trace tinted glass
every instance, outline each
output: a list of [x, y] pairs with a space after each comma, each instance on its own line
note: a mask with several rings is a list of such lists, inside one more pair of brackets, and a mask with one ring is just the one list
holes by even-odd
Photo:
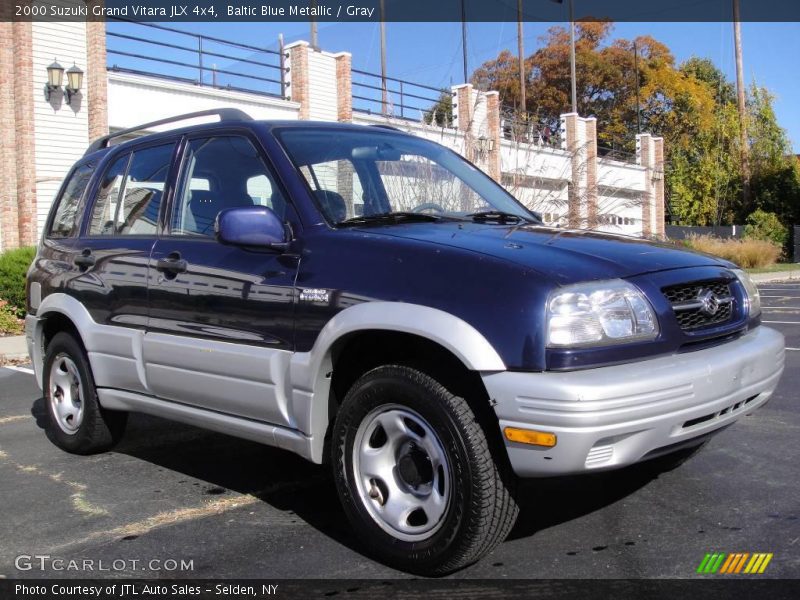
[[170, 144], [135, 151], [129, 167], [116, 218], [116, 234], [126, 234], [148, 235], [156, 233], [160, 207], [171, 161], [174, 145]]
[[101, 180], [93, 209], [89, 231], [89, 235], [113, 235], [115, 231], [115, 216], [119, 201], [119, 196], [131, 154], [123, 154], [108, 167]]
[[75, 234], [78, 218], [78, 206], [95, 169], [95, 163], [87, 163], [76, 168], [72, 174], [59, 201], [49, 232], [47, 237], [61, 238], [70, 237]]
[[285, 215], [286, 203], [274, 180], [272, 175], [253, 144], [246, 138], [237, 135], [193, 140], [188, 146], [171, 225], [171, 234], [213, 236], [215, 218], [221, 210], [244, 206], [266, 206], [275, 210], [282, 219]]

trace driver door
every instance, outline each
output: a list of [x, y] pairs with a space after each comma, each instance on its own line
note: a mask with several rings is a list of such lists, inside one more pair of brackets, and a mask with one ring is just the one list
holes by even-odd
[[187, 139], [167, 233], [157, 240], [151, 256], [150, 309], [143, 351], [147, 381], [152, 392], [163, 399], [279, 425], [291, 426], [284, 377], [293, 346], [293, 287], [298, 267], [298, 257], [272, 250], [253, 250], [220, 244], [214, 237], [214, 221], [220, 210], [242, 206], [264, 205], [273, 209], [283, 218], [295, 222], [295, 217], [254, 139], [241, 134], [217, 134], [213, 136]]

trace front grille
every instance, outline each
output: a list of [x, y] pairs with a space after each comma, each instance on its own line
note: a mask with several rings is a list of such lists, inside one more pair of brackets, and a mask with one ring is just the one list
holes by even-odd
[[725, 323], [731, 320], [733, 312], [733, 300], [729, 281], [723, 280], [701, 282], [671, 286], [661, 290], [672, 306], [677, 320], [682, 330], [691, 331]]

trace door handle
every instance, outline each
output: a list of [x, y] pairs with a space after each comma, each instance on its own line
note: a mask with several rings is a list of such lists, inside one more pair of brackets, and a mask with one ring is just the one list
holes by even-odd
[[73, 260], [74, 264], [82, 268], [87, 268], [96, 265], [96, 258], [94, 257], [90, 248], [85, 248], [80, 255], [76, 256]]
[[175, 252], [170, 254], [165, 258], [158, 260], [156, 266], [158, 271], [175, 274], [187, 272], [188, 264], [186, 260], [181, 259], [179, 253]]

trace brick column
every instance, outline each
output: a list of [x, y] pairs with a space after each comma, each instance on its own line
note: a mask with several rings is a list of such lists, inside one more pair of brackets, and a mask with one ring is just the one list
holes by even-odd
[[15, 41], [14, 28], [16, 24], [12, 23], [13, 7], [12, 3], [0, 3], [0, 77], [0, 251], [19, 246], [19, 234], [17, 206], [16, 131], [15, 87], [14, 80], [15, 53], [14, 48]]
[[304, 41], [299, 41], [286, 46], [289, 73], [287, 74], [288, 92], [288, 98], [291, 100], [300, 104], [299, 113], [299, 119], [308, 119], [310, 103], [309, 88], [308, 61], [309, 43]]
[[584, 191], [583, 180], [583, 173], [581, 167], [581, 145], [579, 137], [579, 118], [577, 113], [568, 113], [561, 116], [562, 145], [569, 154], [571, 163], [571, 175], [568, 193], [568, 227], [578, 228], [581, 223], [581, 205]]
[[595, 229], [598, 224], [598, 195], [597, 172], [597, 147], [596, 118], [591, 118], [585, 119], [586, 173], [586, 224], [588, 228]]
[[642, 200], [642, 235], [648, 237], [652, 235], [652, 212], [651, 208], [654, 203], [653, 174], [653, 163], [652, 138], [650, 134], [639, 134], [637, 137], [637, 162], [641, 165], [645, 167], [645, 190]]
[[487, 108], [486, 123], [487, 136], [492, 142], [492, 148], [487, 159], [489, 175], [498, 182], [501, 182], [501, 167], [500, 144], [500, 109], [499, 92], [495, 91], [486, 92]]
[[24, 246], [37, 244], [37, 212], [36, 189], [34, 127], [34, 99], [33, 95], [36, 91], [31, 84], [33, 77], [32, 22], [18, 22], [13, 24], [14, 32], [14, 100], [15, 120], [17, 213], [19, 244]]
[[353, 110], [352, 107], [352, 55], [346, 51], [335, 55], [336, 67], [337, 95], [337, 115], [338, 121], [348, 122], [352, 121]]
[[[106, 29], [104, 20], [89, 20], [86, 24], [86, 35], [87, 63], [85, 81], [88, 106], [88, 136], [90, 141], [107, 134], [108, 130], [108, 89], [106, 45]], [[94, 6], [103, 5], [105, 0], [88, 0], [87, 4], [90, 15]]]
[[665, 238], [665, 187], [664, 174], [665, 170], [664, 159], [664, 140], [660, 137], [654, 137], [652, 140], [654, 151], [654, 183], [655, 217], [656, 218], [654, 234], [661, 238]]

